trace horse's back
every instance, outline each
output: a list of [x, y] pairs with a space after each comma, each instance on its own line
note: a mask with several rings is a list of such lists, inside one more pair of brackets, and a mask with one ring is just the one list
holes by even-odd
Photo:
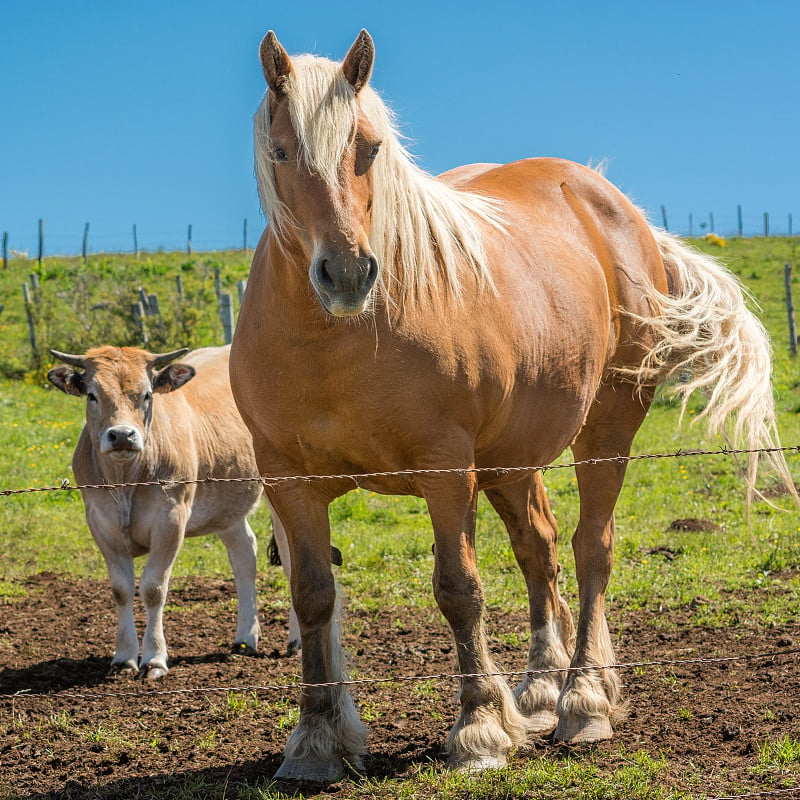
[[[551, 158], [532, 158], [504, 164], [476, 164], [459, 167], [441, 175], [440, 179], [458, 190], [473, 192], [494, 198], [502, 204], [507, 236], [487, 235], [487, 243], [497, 251], [493, 261], [497, 268], [518, 272], [516, 290], [536, 289], [538, 284], [545, 284], [573, 297], [575, 310], [599, 314], [598, 321], [604, 316], [601, 306], [605, 305], [614, 321], [614, 339], [619, 340], [622, 327], [631, 322], [630, 314], [646, 316], [650, 314], [641, 285], [651, 285], [666, 294], [668, 289], [664, 265], [650, 227], [643, 213], [620, 191], [595, 170], [567, 160]], [[521, 259], [508, 258], [510, 249], [521, 253]]]

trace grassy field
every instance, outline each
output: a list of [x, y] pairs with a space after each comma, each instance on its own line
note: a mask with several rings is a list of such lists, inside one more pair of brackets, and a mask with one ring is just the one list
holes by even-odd
[[[159, 295], [163, 321], [151, 321], [151, 349], [221, 344], [223, 332], [216, 313], [213, 268], [218, 267], [223, 290], [235, 292], [235, 282], [247, 276], [248, 262], [243, 252], [202, 255], [152, 254], [136, 261], [130, 256], [92, 257], [87, 268], [77, 259], [48, 259], [42, 267], [36, 315], [39, 354], [31, 353], [20, 284], [38, 269], [36, 262], [11, 261], [0, 280], [0, 404], [0, 490], [57, 485], [72, 478], [70, 456], [82, 424], [83, 402], [50, 389], [44, 377], [49, 362], [46, 346], [76, 353], [99, 343], [138, 344], [138, 332], [127, 314], [140, 286]], [[693, 623], [726, 627], [744, 618], [763, 626], [797, 618], [800, 598], [800, 517], [785, 498], [754, 504], [751, 527], [744, 524], [744, 490], [728, 455], [633, 461], [617, 509], [617, 558], [608, 596], [612, 620], [636, 607], [685, 607], [700, 594], [705, 600], [692, 611]], [[423, 501], [355, 491], [332, 506], [334, 542], [343, 552], [345, 565], [339, 578], [353, 607], [366, 609], [391, 605], [431, 605], [432, 534]], [[61, 491], [0, 497], [0, 603], [12, 603], [25, 592], [24, 577], [42, 570], [103, 579], [105, 568], [85, 526], [79, 494]], [[784, 296], [783, 263], [793, 262], [800, 272], [798, 239], [729, 240], [724, 247], [697, 241], [698, 247], [723, 259], [751, 291], [774, 342], [774, 380], [782, 444], [800, 446], [800, 379], [797, 361], [789, 356]], [[525, 592], [502, 525], [487, 503], [481, 502], [478, 521], [478, 554], [488, 602], [499, 609], [517, 610], [525, 605]], [[636, 789], [658, 774], [658, 763], [633, 759], [624, 774], [590, 761], [569, 763], [571, 786], [587, 787], [572, 797], [662, 797]], [[719, 447], [722, 441], [708, 441], [691, 421], [696, 405], [679, 429], [677, 408], [666, 399], [657, 399], [633, 447], [636, 454]], [[543, 761], [522, 772], [512, 769], [490, 779], [452, 776], [452, 796], [525, 797], [525, 785], [557, 786], [565, 779], [562, 761], [557, 777]], [[577, 488], [571, 468], [549, 471], [545, 479], [562, 534], [560, 543], [565, 595], [575, 609], [576, 590], [569, 538], [577, 520]], [[187, 541], [176, 566], [174, 582], [190, 581], [192, 575], [230, 575], [223, 546], [213, 537]], [[287, 590], [281, 573], [267, 567], [262, 547], [261, 589], [264, 603]], [[704, 519], [720, 527], [713, 534], [671, 530], [672, 521], [684, 518]], [[729, 590], [775, 586], [776, 592], [757, 592], [757, 603]], [[265, 543], [269, 517], [262, 509], [252, 523]], [[413, 797], [415, 787], [398, 784], [386, 797]], [[589, 785], [616, 787], [613, 792], [590, 793]], [[789, 455], [790, 468], [800, 477], [798, 456]], [[184, 300], [177, 296], [176, 275], [184, 281]], [[800, 785], [800, 759], [795, 760], [794, 772]]]

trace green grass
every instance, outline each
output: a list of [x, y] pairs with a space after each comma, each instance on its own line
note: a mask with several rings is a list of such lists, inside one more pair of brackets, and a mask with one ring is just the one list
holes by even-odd
[[[750, 528], [744, 522], [744, 488], [728, 455], [632, 461], [618, 505], [616, 562], [609, 590], [611, 622], [638, 608], [684, 609], [697, 626], [768, 625], [795, 619], [800, 602], [800, 527], [798, 515], [786, 498], [754, 504]], [[23, 375], [21, 379], [0, 378], [0, 489], [51, 486], [73, 479], [70, 468], [71, 450], [82, 426], [83, 402], [50, 389], [43, 376], [47, 363], [36, 362], [26, 350], [27, 335], [19, 285], [35, 265], [14, 263], [0, 278], [0, 301], [7, 306], [0, 316], [0, 375]], [[334, 502], [331, 511], [334, 543], [343, 551], [344, 566], [339, 573], [350, 607], [431, 606], [432, 533], [424, 502], [418, 498], [386, 497], [358, 490]], [[658, 783], [668, 759], [621, 751], [618, 757], [595, 762], [593, 755], [522, 760], [503, 770], [472, 777], [422, 769], [408, 781], [365, 782], [361, 797], [468, 797], [681, 798]], [[15, 602], [25, 591], [24, 578], [39, 571], [105, 579], [105, 567], [85, 525], [81, 500], [76, 492], [59, 491], [0, 497], [0, 549], [3, 553], [0, 605]], [[120, 293], [141, 283], [160, 294], [165, 311], [164, 348], [221, 343], [221, 334], [212, 297], [211, 263], [220, 265], [225, 290], [230, 291], [248, 268], [241, 254], [182, 255], [164, 254], [135, 262], [129, 257], [92, 258], [91, 303], [98, 302], [113, 284]], [[786, 239], [730, 240], [724, 250], [701, 242], [698, 246], [722, 257], [751, 290], [775, 344], [774, 375], [780, 434], [785, 445], [800, 445], [800, 378], [797, 361], [788, 355], [783, 280], [784, 262], [799, 263], [800, 241]], [[477, 547], [487, 603], [501, 610], [525, 608], [525, 590], [501, 522], [484, 500], [479, 505]], [[90, 330], [81, 338], [74, 284], [85, 272], [77, 259], [47, 260], [41, 286], [55, 309], [42, 339], [58, 349], [79, 350], [99, 342]], [[723, 442], [705, 440], [700, 427], [691, 425], [697, 406], [679, 429], [676, 406], [657, 398], [634, 444], [635, 454], [719, 447]], [[574, 609], [576, 594], [570, 539], [578, 514], [576, 481], [572, 469], [558, 469], [544, 475], [561, 533], [562, 590]], [[224, 548], [214, 536], [188, 540], [176, 563], [174, 585], [195, 575], [230, 576]], [[262, 602], [288, 610], [287, 586], [280, 570], [267, 567], [264, 554], [270, 519], [262, 508], [252, 522], [262, 544], [260, 579]], [[766, 743], [758, 757], [758, 770], [800, 776], [796, 740]], [[187, 294], [198, 301], [198, 319], [190, 337], [181, 339], [180, 308], [166, 303], [176, 273], [183, 274]], [[215, 714], [218, 722], [256, 711], [249, 696], [231, 695]], [[288, 733], [296, 720], [295, 703], [257, 709]], [[720, 526], [712, 532], [671, 531], [671, 521], [692, 516]], [[263, 785], [230, 787], [228, 797], [277, 798], [267, 781]], [[105, 722], [93, 733], [113, 738], [116, 728]], [[203, 797], [183, 786], [167, 796]], [[216, 729], [209, 729], [199, 746], [212, 747]], [[53, 730], [71, 726], [69, 719], [53, 719]], [[790, 468], [800, 475], [798, 456], [789, 455]], [[9, 643], [0, 635], [0, 657]], [[421, 684], [414, 692], [437, 691]]]
[[789, 772], [796, 772], [800, 761], [800, 741], [787, 735], [773, 742], [765, 742], [760, 745], [758, 763], [754, 771], [760, 774], [785, 774]]

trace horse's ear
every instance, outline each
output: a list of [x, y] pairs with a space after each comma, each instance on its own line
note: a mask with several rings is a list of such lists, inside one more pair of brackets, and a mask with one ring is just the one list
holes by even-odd
[[285, 91], [285, 83], [292, 71], [291, 61], [287, 53], [278, 40], [274, 32], [270, 30], [263, 39], [260, 45], [260, 58], [264, 74], [269, 88], [277, 95], [283, 95]]
[[349, 51], [342, 64], [342, 70], [345, 77], [352, 86], [357, 94], [368, 82], [374, 62], [375, 50], [373, 39], [366, 30], [362, 29]]

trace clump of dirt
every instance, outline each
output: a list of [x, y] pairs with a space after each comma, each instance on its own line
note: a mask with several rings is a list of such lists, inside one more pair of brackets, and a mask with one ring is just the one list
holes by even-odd
[[[0, 782], [0, 795], [39, 798], [157, 797], [187, 787], [202, 787], [194, 796], [235, 797], [232, 787], [244, 783], [266, 785], [280, 763], [282, 748], [295, 719], [299, 656], [285, 657], [286, 613], [276, 607], [262, 610], [262, 654], [251, 658], [229, 654], [235, 613], [226, 601], [234, 595], [233, 582], [198, 579], [171, 592], [166, 625], [172, 660], [170, 673], [154, 688], [124, 678], [106, 679], [116, 625], [108, 585], [100, 581], [72, 581], [45, 573], [30, 580], [28, 596], [2, 606], [0, 630]], [[531, 744], [531, 753], [556, 760], [565, 756], [591, 758], [598, 767], [618, 765], [621, 748], [667, 758], [668, 770], [658, 778], [667, 787], [687, 790], [687, 776], [703, 773], [702, 792], [723, 795], [800, 784], [800, 766], [784, 777], [756, 771], [760, 744], [787, 736], [800, 740], [800, 674], [796, 642], [800, 642], [800, 623], [773, 628], [742, 624], [734, 630], [696, 627], [689, 608], [679, 611], [647, 610], [612, 618], [618, 660], [632, 665], [620, 671], [630, 703], [628, 715], [618, 726], [615, 739], [589, 748], [566, 748], [544, 737]], [[425, 681], [362, 683], [353, 691], [371, 730], [367, 774], [374, 778], [402, 778], [429, 764], [442, 765], [441, 747], [456, 714], [454, 679], [430, 679]], [[353, 675], [360, 678], [447, 674], [455, 670], [452, 637], [435, 609], [400, 608], [378, 613], [350, 611], [345, 620], [345, 643], [353, 658]], [[487, 620], [494, 657], [505, 670], [525, 669], [525, 647], [509, 645], [528, 629], [526, 612], [502, 613], [489, 609]], [[360, 794], [356, 779], [323, 790], [348, 797]], [[276, 788], [309, 797], [324, 789], [279, 783]], [[656, 659], [675, 660], [663, 666], [631, 666]], [[12, 697], [16, 693], [45, 693], [45, 697]], [[720, 656], [742, 660], [705, 661]]]
[[684, 518], [682, 519], [677, 519], [670, 523], [669, 530], [688, 532], [713, 532], [721, 530], [721, 525], [708, 520], [693, 518]]

